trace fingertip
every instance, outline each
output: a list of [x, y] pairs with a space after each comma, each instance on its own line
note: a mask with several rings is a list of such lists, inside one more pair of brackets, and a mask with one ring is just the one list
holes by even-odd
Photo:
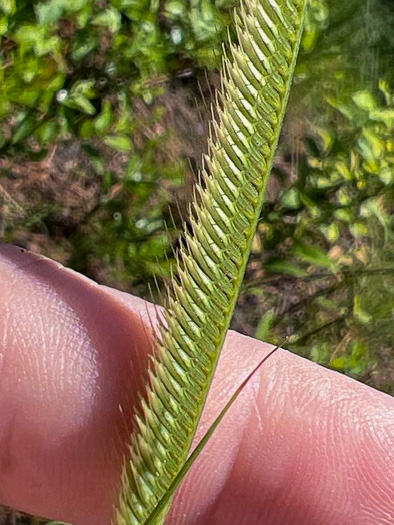
[[8, 461], [8, 468], [0, 470], [0, 496], [3, 503], [32, 513], [79, 523], [109, 523], [115, 488], [119, 482], [123, 453], [130, 434], [133, 409], [145, 381], [152, 341], [147, 327], [138, 314], [92, 281], [49, 260], [8, 245], [1, 245], [0, 251], [0, 350], [2, 371], [0, 382], [0, 449]]

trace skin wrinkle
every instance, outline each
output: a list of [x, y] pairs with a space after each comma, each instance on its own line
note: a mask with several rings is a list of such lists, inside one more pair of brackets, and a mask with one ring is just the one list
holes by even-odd
[[[233, 480], [230, 480], [227, 487], [224, 487], [221, 496], [218, 500], [216, 506], [214, 523], [245, 524], [247, 523], [251, 525], [262, 523], [267, 523], [268, 516], [265, 513], [264, 505], [251, 505], [255, 512], [248, 514], [247, 518], [238, 510], [243, 497], [233, 492], [232, 486]], [[250, 434], [243, 434], [248, 438], [242, 441], [238, 456], [233, 469], [234, 477], [237, 477], [237, 482], [240, 486], [249, 484], [248, 477], [252, 475], [252, 472], [244, 472], [242, 465], [243, 459], [247, 453], [248, 446], [247, 442], [250, 438]], [[256, 416], [253, 412], [248, 423], [248, 428], [250, 432], [254, 432], [259, 427], [255, 423]], [[227, 504], [227, 497], [225, 504], [223, 494], [228, 490], [233, 493], [234, 501], [233, 505], [229, 508]], [[259, 453], [259, 449], [254, 443], [250, 453], [252, 457], [257, 457]], [[260, 396], [261, 384], [260, 382], [257, 398]], [[277, 497], [276, 502], [280, 507], [280, 501]], [[260, 413], [260, 417], [259, 422], [263, 420]], [[276, 385], [276, 388], [280, 389], [280, 385]], [[279, 499], [282, 495], [279, 492]]]
[[[375, 515], [375, 519], [380, 523], [379, 519], [384, 520], [389, 516], [394, 522], [394, 511], [388, 512], [384, 510], [384, 502], [388, 498], [394, 499], [394, 487], [389, 488], [385, 481], [390, 464], [387, 460], [384, 455], [376, 457], [371, 452], [371, 448], [380, 445], [379, 434], [389, 447], [393, 450], [394, 440], [394, 425], [388, 421], [389, 425], [382, 425], [382, 420], [386, 415], [376, 414], [376, 417], [372, 418], [368, 415], [366, 416], [367, 424], [360, 428], [360, 445], [365, 452], [360, 458], [360, 462], [355, 465], [355, 468], [358, 472], [359, 476], [363, 476], [367, 481], [368, 490], [363, 492], [364, 498], [375, 500], [375, 507], [379, 510]], [[380, 428], [386, 428], [391, 429], [391, 433], [385, 432], [384, 435]], [[391, 469], [394, 469], [394, 461], [391, 456]], [[365, 508], [366, 516], [369, 508]]]
[[[235, 474], [237, 470], [237, 465], [239, 461], [242, 456], [242, 452], [243, 444], [245, 440], [247, 431], [250, 426], [250, 421], [254, 419], [258, 413], [258, 423], [257, 427], [261, 433], [263, 427], [263, 423], [260, 415], [260, 411], [257, 406], [257, 411], [250, 410], [248, 421], [244, 428], [241, 437], [237, 450], [237, 454], [232, 464], [232, 473]], [[249, 394], [250, 397], [249, 406], [256, 408], [257, 404], [257, 400], [259, 393], [260, 386], [259, 384], [260, 382], [258, 377], [251, 379], [258, 385], [257, 390], [253, 389]], [[220, 520], [220, 499], [219, 497], [215, 503], [214, 512]], [[226, 490], [226, 486], [231, 486], [231, 476], [228, 476], [226, 482], [223, 486], [221, 493], [223, 495]], [[249, 523], [251, 523], [251, 517], [250, 514], [247, 518]], [[245, 396], [249, 393], [244, 391], [243, 393]], [[228, 514], [226, 519], [229, 519]], [[258, 451], [255, 452], [258, 454]]]
[[[62, 439], [84, 427], [85, 421], [92, 409], [98, 372], [94, 367], [94, 361], [90, 358], [82, 361], [72, 357], [80, 350], [75, 342], [80, 340], [88, 353], [90, 348], [94, 348], [88, 334], [84, 331], [84, 337], [69, 338], [75, 329], [68, 329], [68, 345], [74, 352], [69, 354], [64, 345], [56, 346], [56, 341], [51, 337], [53, 330], [47, 330], [47, 326], [56, 325], [56, 321], [67, 309], [68, 328], [79, 325], [77, 314], [68, 305], [64, 306], [58, 314], [55, 306], [62, 300], [59, 294], [45, 285], [41, 287], [37, 282], [31, 283], [27, 280], [25, 274], [21, 272], [18, 279], [13, 283], [11, 290], [16, 289], [16, 294], [22, 287], [27, 296], [27, 300], [17, 308], [9, 322], [9, 331], [13, 334], [12, 355], [17, 364], [13, 365], [14, 373], [11, 377], [9, 388], [13, 388], [12, 378], [19, 376], [21, 369], [24, 374], [18, 388], [20, 394], [24, 395], [23, 409], [25, 418], [32, 419], [37, 417], [35, 406], [46, 403], [50, 406], [53, 391], [60, 397], [62, 393], [63, 410], [61, 414], [55, 413], [47, 416], [51, 418], [57, 418], [58, 438]], [[67, 377], [86, 375], [89, 380], [84, 383], [84, 388], [79, 388], [72, 384], [67, 388], [64, 381], [64, 374], [58, 365], [59, 359], [63, 361], [65, 352], [69, 355]], [[29, 374], [31, 370], [36, 371], [35, 383], [39, 386], [32, 395]], [[40, 299], [44, 294], [50, 306], [49, 311], [40, 307]], [[53, 350], [57, 357], [55, 366], [51, 368], [49, 348]], [[26, 319], [32, 317], [30, 324], [34, 326], [34, 331], [26, 327]], [[43, 439], [46, 433], [45, 426], [45, 421], [42, 421]], [[33, 265], [24, 265], [31, 269]], [[52, 377], [53, 385], [49, 384]], [[82, 368], [78, 369], [78, 362]], [[19, 346], [22, 340], [23, 346]], [[49, 375], [48, 369], [52, 370]]]
[[[331, 468], [332, 473], [330, 486], [328, 492], [331, 494], [335, 493], [335, 487], [339, 486], [343, 486], [341, 497], [337, 505], [338, 515], [346, 516], [347, 501], [348, 499], [346, 485], [343, 479], [343, 474], [339, 458], [330, 454], [331, 444], [335, 444], [338, 450], [342, 448], [342, 442], [335, 439], [339, 424], [344, 436], [344, 440], [346, 440], [346, 435], [344, 422], [343, 418], [337, 419], [335, 412], [336, 406], [332, 402], [330, 398], [328, 401], [330, 407], [327, 413], [327, 422], [326, 431], [323, 435], [323, 439], [319, 441], [319, 446], [321, 455], [322, 471], [327, 471]], [[324, 484], [319, 484], [316, 491], [316, 499], [320, 500], [325, 497]], [[345, 398], [341, 399], [341, 407], [346, 411]], [[343, 449], [340, 456], [344, 455]]]
[[[26, 500], [25, 510], [36, 514], [43, 501], [56, 501], [60, 496], [72, 514], [72, 507], [80, 511], [82, 500], [86, 508], [86, 519], [80, 523], [90, 523], [89, 514], [96, 514], [98, 499], [103, 509], [102, 522], [95, 520], [95, 525], [108, 524], [111, 514], [110, 500], [114, 501], [115, 488], [120, 479], [121, 456], [125, 451], [125, 444], [131, 431], [132, 407], [136, 402], [136, 393], [142, 389], [147, 367], [147, 335], [145, 329], [132, 312], [88, 280], [68, 271], [46, 259], [2, 245], [0, 255], [0, 272], [6, 285], [0, 291], [0, 310], [7, 302], [12, 304], [13, 333], [7, 328], [8, 340], [3, 345], [13, 357], [14, 374], [5, 381], [0, 379], [0, 412], [9, 411], [20, 414], [22, 420], [18, 426], [18, 441], [22, 441], [27, 460], [15, 467], [18, 472], [18, 480], [8, 476], [3, 479], [2, 503], [14, 506], [12, 485], [24, 479]], [[11, 399], [16, 398], [14, 407], [7, 406], [1, 411], [1, 399]], [[33, 380], [34, 390], [23, 394], [23, 385]], [[85, 465], [86, 476], [77, 475], [81, 464]], [[33, 410], [45, 404], [49, 407], [44, 413]], [[56, 458], [61, 453], [64, 468], [59, 468]], [[30, 263], [21, 262], [21, 256], [35, 259]], [[96, 429], [89, 438], [86, 433], [87, 427]], [[15, 388], [15, 384], [19, 384], [17, 392], [7, 392], [8, 388]], [[111, 435], [118, 427], [116, 444]], [[134, 380], [132, 389], [125, 385]], [[52, 517], [62, 518], [52, 510]], [[22, 454], [19, 445], [17, 461]], [[119, 404], [123, 407], [123, 415], [118, 408]], [[21, 304], [19, 297], [27, 298]], [[1, 296], [9, 298], [1, 301]]]
[[[0, 442], [0, 451], [4, 451], [4, 453], [0, 455], [0, 477], [9, 475], [12, 471], [14, 463], [14, 449], [12, 445], [14, 433], [16, 417], [17, 417], [15, 413], [9, 420], [5, 427], [5, 431], [1, 432], [2, 438]], [[1, 483], [0, 485], [0, 497], [1, 495]]]
[[1, 340], [0, 349], [0, 378], [2, 377], [5, 372], [6, 361], [5, 360], [5, 349], [7, 338], [8, 332], [7, 328], [9, 319], [9, 309], [6, 304], [3, 313], [3, 317], [5, 326], [5, 330], [2, 332], [3, 336]]

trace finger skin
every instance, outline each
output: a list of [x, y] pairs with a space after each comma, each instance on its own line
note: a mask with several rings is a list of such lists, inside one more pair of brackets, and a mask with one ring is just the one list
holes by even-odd
[[[251, 381], [229, 412], [194, 466], [176, 498], [168, 521], [169, 525], [268, 525], [295, 524], [376, 525], [394, 523], [394, 410], [393, 399], [362, 384], [281, 350], [274, 354]], [[207, 411], [199, 431], [200, 436], [227, 400], [235, 388], [265, 353], [265, 346], [255, 340], [232, 333], [228, 337], [218, 370], [217, 380], [213, 384]]]
[[[146, 328], [156, 314], [144, 302], [121, 292], [101, 287], [52, 262], [8, 246], [0, 246], [0, 502], [25, 511], [71, 522], [77, 525], [109, 524], [121, 468], [121, 459], [130, 426], [132, 408], [145, 377], [151, 342]], [[394, 524], [394, 404], [392, 398], [284, 351], [278, 351], [252, 379], [224, 419], [180, 488], [167, 521], [168, 525], [317, 524]], [[267, 345], [231, 332], [225, 344], [197, 437], [201, 436], [237, 387], [269, 349]]]
[[120, 477], [122, 454], [131, 429], [132, 409], [145, 378], [150, 342], [146, 328], [137, 315], [92, 282], [48, 260], [3, 244], [0, 250], [0, 503], [31, 513], [66, 520], [76, 524], [109, 524], [112, 514], [112, 506]]

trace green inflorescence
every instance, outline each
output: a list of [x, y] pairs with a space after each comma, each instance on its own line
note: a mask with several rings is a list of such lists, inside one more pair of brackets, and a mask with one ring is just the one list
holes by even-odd
[[158, 351], [154, 357], [146, 398], [142, 400], [142, 415], [136, 417], [138, 429], [132, 437], [129, 456], [125, 462], [122, 478], [122, 487], [114, 519], [117, 525], [132, 525], [163, 522], [164, 514], [155, 510], [181, 469], [188, 455], [235, 305], [263, 201], [265, 188], [269, 177], [284, 115], [300, 43], [307, 0], [245, 0], [236, 21], [239, 45], [230, 45], [229, 57], [224, 60], [220, 101], [202, 174], [203, 184], [197, 185], [197, 198], [189, 219], [192, 233], [185, 231], [182, 247], [177, 255], [178, 267], [169, 293], [157, 343]]

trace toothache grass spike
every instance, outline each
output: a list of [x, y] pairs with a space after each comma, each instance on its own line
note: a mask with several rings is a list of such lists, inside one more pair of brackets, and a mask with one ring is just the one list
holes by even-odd
[[120, 493], [114, 519], [115, 525], [138, 525], [148, 523], [163, 523], [174, 488], [174, 482], [185, 464], [215, 370], [222, 345], [233, 313], [259, 217], [285, 112], [301, 39], [307, 0], [245, 0], [236, 17], [238, 44], [231, 44], [223, 63], [222, 86], [215, 113], [208, 153], [201, 174], [205, 186], [198, 184], [192, 211], [189, 218], [191, 233], [185, 229], [183, 245], [177, 254], [177, 269], [173, 278], [173, 287], [169, 289], [163, 316], [156, 342], [157, 352], [152, 358], [153, 363], [141, 413], [136, 420], [137, 429], [131, 438], [130, 455], [125, 459]]

